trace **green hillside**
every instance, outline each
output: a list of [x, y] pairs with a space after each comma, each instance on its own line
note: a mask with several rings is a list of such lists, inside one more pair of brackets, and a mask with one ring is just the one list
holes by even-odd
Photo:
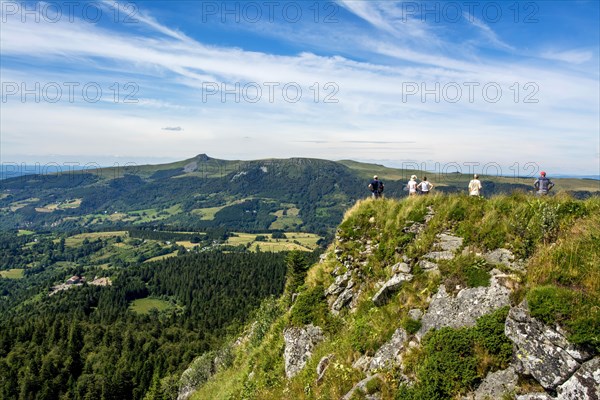
[[[427, 174], [439, 193], [463, 192], [472, 177], [460, 174], [436, 174], [413, 170], [403, 170], [351, 161], [336, 162], [324, 160], [301, 158], [242, 161], [218, 160], [201, 154], [193, 158], [170, 164], [119, 167], [46, 175], [29, 175], [0, 181], [0, 230], [26, 229], [34, 231], [47, 230], [67, 232], [107, 230], [121, 230], [131, 227], [158, 227], [162, 229], [182, 231], [223, 228], [229, 231], [260, 232], [283, 230], [309, 232], [330, 236], [341, 220], [344, 211], [359, 199], [368, 197], [367, 185], [374, 174], [379, 174], [386, 183], [386, 196], [392, 198], [406, 197], [404, 186], [412, 173], [421, 177]], [[486, 196], [518, 190], [531, 191], [532, 178], [482, 177]], [[567, 191], [576, 197], [583, 198], [600, 191], [600, 181], [556, 179], [556, 191]]]
[[[600, 346], [600, 203], [598, 197], [580, 201], [565, 195], [543, 198], [517, 194], [486, 199], [455, 195], [440, 195], [403, 200], [363, 200], [347, 212], [327, 253], [305, 273], [298, 267], [295, 285], [289, 279], [284, 295], [278, 300], [264, 303], [256, 320], [235, 343], [227, 347], [233, 354], [228, 362], [215, 364], [199, 359], [192, 364], [192, 372], [181, 379], [180, 391], [195, 382], [196, 389], [191, 399], [204, 399], [456, 399], [479, 388], [489, 372], [512, 370], [517, 347], [508, 339], [509, 321], [521, 307], [527, 307], [536, 324], [554, 329], [590, 360], [597, 363]], [[518, 372], [511, 388], [493, 398], [512, 399], [519, 394], [546, 392], [552, 396], [570, 389], [544, 380], [544, 374]], [[312, 343], [303, 347], [311, 349], [299, 371], [288, 377], [288, 343], [283, 333], [310, 331], [309, 324], [321, 330]], [[478, 305], [473, 301], [456, 311], [457, 317], [443, 324], [443, 315], [428, 314], [442, 299], [450, 304], [466, 297], [468, 293], [489, 294], [489, 298]], [[386, 297], [378, 297], [392, 275], [405, 280]], [[463, 327], [458, 323], [471, 306], [477, 311]], [[382, 349], [397, 351], [387, 364], [382, 364]], [[351, 293], [352, 300], [341, 307], [335, 305], [344, 293]], [[504, 296], [506, 302], [485, 308]], [[206, 371], [194, 379], [193, 372]]]

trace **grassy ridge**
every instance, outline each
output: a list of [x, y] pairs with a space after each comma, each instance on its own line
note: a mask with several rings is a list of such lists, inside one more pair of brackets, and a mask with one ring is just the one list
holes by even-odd
[[[600, 335], [600, 199], [574, 200], [568, 196], [540, 198], [516, 194], [485, 199], [456, 195], [438, 195], [402, 200], [361, 201], [348, 211], [338, 230], [339, 240], [332, 245], [343, 249], [345, 255], [359, 256], [368, 240], [380, 244], [361, 269], [363, 290], [356, 312], [334, 316], [328, 312], [322, 290], [333, 282], [332, 270], [340, 265], [331, 248], [324, 261], [311, 268], [294, 306], [290, 309], [289, 293], [278, 301], [279, 316], [273, 318], [264, 337], [239, 347], [232, 367], [221, 371], [194, 395], [192, 399], [327, 399], [340, 398], [365, 376], [351, 366], [362, 354], [371, 355], [390, 338], [396, 328], [403, 326], [411, 333], [418, 329], [407, 323], [407, 312], [412, 308], [426, 309], [429, 296], [436, 292], [439, 284], [471, 286], [486, 285], [490, 276], [475, 271], [485, 271], [490, 268], [478, 254], [505, 247], [525, 261], [526, 273], [512, 273], [516, 282], [516, 290], [512, 297], [513, 306], [526, 297], [534, 315], [547, 322], [559, 322], [567, 332], [571, 341], [600, 349], [597, 342]], [[479, 319], [476, 327], [467, 329], [442, 329], [425, 336], [422, 346], [408, 352], [403, 361], [404, 370], [417, 384], [411, 388], [402, 385], [399, 368], [383, 372], [381, 380], [375, 384], [385, 399], [453, 398], [470, 390], [489, 372], [506, 366], [512, 349], [503, 332], [507, 308]], [[440, 263], [441, 275], [425, 274], [414, 268], [414, 278], [383, 307], [375, 307], [370, 299], [378, 288], [375, 283], [389, 276], [389, 266], [401, 260], [403, 254], [414, 261], [430, 250], [436, 234], [449, 231], [464, 238], [464, 253], [451, 261]], [[301, 325], [310, 322], [325, 329], [327, 339], [316, 347], [305, 368], [293, 380], [284, 378], [282, 329], [291, 324]], [[403, 228], [424, 220], [430, 206], [436, 213], [420, 236], [403, 232]], [[316, 367], [321, 357], [329, 354], [336, 355], [322, 381], [316, 385]], [[451, 373], [459, 373], [460, 379], [453, 377]]]

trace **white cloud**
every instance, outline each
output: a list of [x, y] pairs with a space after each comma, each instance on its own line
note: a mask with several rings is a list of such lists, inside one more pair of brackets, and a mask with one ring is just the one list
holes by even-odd
[[[594, 170], [598, 154], [588, 144], [597, 140], [598, 100], [588, 89], [598, 85], [597, 74], [570, 70], [549, 62], [522, 61], [517, 58], [470, 60], [455, 46], [446, 52], [432, 51], [442, 40], [426, 24], [399, 24], [394, 4], [343, 1], [343, 5], [387, 35], [370, 35], [335, 26], [337, 33], [345, 35], [349, 53], [353, 48], [387, 57], [386, 62], [354, 60], [339, 56], [322, 56], [307, 52], [287, 56], [227, 47], [210, 46], [159, 23], [157, 19], [141, 12], [138, 17], [146, 29], [151, 29], [158, 35], [149, 35], [135, 26], [129, 31], [114, 31], [81, 21], [65, 24], [25, 24], [12, 20], [2, 25], [2, 55], [31, 65], [22, 69], [2, 67], [4, 81], [60, 80], [98, 81], [104, 86], [133, 79], [141, 87], [137, 104], [47, 104], [13, 101], [3, 105], [2, 132], [3, 153], [20, 154], [113, 154], [117, 148], [133, 157], [154, 156], [185, 157], [202, 152], [227, 158], [307, 156], [330, 158], [400, 157], [405, 158], [431, 157], [445, 162], [481, 157], [508, 165], [530, 161], [554, 162], [583, 170]], [[279, 82], [275, 102], [235, 102], [230, 95], [223, 104], [219, 93], [203, 100], [202, 91], [206, 82], [230, 85], [257, 82], [266, 94], [265, 82]], [[420, 93], [403, 100], [402, 90], [412, 84], [432, 90], [438, 82], [440, 90], [453, 82], [462, 87], [464, 100], [468, 94], [464, 82], [478, 82], [475, 100], [453, 104], [443, 98], [437, 103], [430, 94], [423, 103]], [[285, 102], [280, 93], [281, 85], [297, 81], [303, 89], [302, 100], [296, 103]], [[499, 84], [504, 93], [497, 104], [484, 100], [481, 87], [487, 83]], [[487, 25], [475, 19], [473, 23], [494, 46], [509, 49]], [[323, 103], [326, 82], [338, 84], [337, 104]], [[537, 104], [524, 103], [527, 82], [537, 84]], [[43, 68], [47, 64], [70, 66], [75, 72], [64, 72], [55, 68]], [[586, 53], [576, 54], [564, 56], [572, 60], [584, 60]], [[166, 135], [164, 129], [183, 127], [176, 135]], [[318, 103], [310, 87], [317, 81], [319, 89]], [[577, 157], [564, 158], [565, 145]], [[560, 139], [566, 132], [574, 140], [566, 142]], [[404, 31], [411, 39], [400, 40]], [[540, 143], [544, 143], [544, 153], [539, 152]], [[367, 139], [376, 143], [362, 143]]]
[[591, 60], [594, 56], [593, 52], [589, 50], [583, 49], [573, 49], [571, 50], [567, 50], [561, 51], [551, 50], [545, 51], [540, 54], [541, 57], [546, 59], [553, 60], [561, 61], [572, 64], [582, 64]]

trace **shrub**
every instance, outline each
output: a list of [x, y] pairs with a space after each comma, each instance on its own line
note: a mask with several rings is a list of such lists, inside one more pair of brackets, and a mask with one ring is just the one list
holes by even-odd
[[328, 310], [325, 302], [324, 289], [323, 285], [318, 285], [299, 294], [294, 305], [293, 306], [290, 315], [290, 321], [292, 325], [299, 326], [303, 326], [311, 323], [318, 325], [325, 322]]
[[422, 325], [421, 321], [417, 320], [415, 320], [409, 317], [405, 317], [401, 322], [401, 326], [405, 329], [408, 334], [414, 334], [419, 331]]
[[527, 295], [527, 298], [531, 315], [547, 324], [560, 323], [568, 317], [573, 307], [574, 299], [574, 293], [568, 289], [561, 288], [550, 285], [533, 288]]
[[419, 390], [421, 398], [436, 399], [444, 399], [449, 398], [470, 388], [477, 377], [477, 361], [474, 354], [473, 343], [473, 334], [471, 329], [459, 329], [443, 328], [428, 335], [424, 344], [426, 357], [417, 373], [420, 385]]
[[380, 391], [382, 386], [382, 381], [378, 378], [374, 378], [367, 382], [366, 387], [365, 385], [365, 390], [367, 394], [372, 394]]
[[493, 355], [494, 359], [490, 366], [498, 369], [505, 368], [509, 363], [512, 357], [512, 342], [504, 335], [505, 327], [505, 321], [510, 307], [506, 306], [482, 317], [478, 319], [474, 329], [475, 335], [475, 343], [487, 351], [489, 355]]

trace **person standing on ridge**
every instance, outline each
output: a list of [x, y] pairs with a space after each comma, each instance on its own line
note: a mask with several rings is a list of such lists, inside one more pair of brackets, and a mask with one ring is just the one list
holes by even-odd
[[546, 172], [542, 171], [540, 172], [540, 176], [534, 183], [534, 188], [535, 188], [537, 192], [535, 193], [539, 196], [544, 196], [548, 194], [550, 190], [554, 187], [554, 183], [548, 178], [546, 176]]
[[482, 185], [478, 178], [480, 177], [476, 174], [474, 174], [474, 179], [472, 179], [469, 183], [468, 188], [470, 197], [471, 196], [480, 196], [480, 192], [482, 189]]
[[432, 190], [434, 186], [434, 185], [427, 181], [427, 177], [425, 176], [424, 176], [422, 181], [417, 185], [417, 189], [420, 190], [421, 194], [426, 195], [428, 195], [431, 189]]
[[377, 175], [375, 175], [369, 186], [368, 186], [372, 193], [372, 197], [374, 198], [378, 198], [382, 197], [383, 189], [384, 191], [384, 186], [383, 182], [379, 180]]
[[418, 187], [416, 180], [417, 180], [417, 176], [416, 175], [412, 175], [409, 182], [408, 181], [407, 187], [409, 192], [409, 196], [416, 196], [417, 194], [417, 185]]

